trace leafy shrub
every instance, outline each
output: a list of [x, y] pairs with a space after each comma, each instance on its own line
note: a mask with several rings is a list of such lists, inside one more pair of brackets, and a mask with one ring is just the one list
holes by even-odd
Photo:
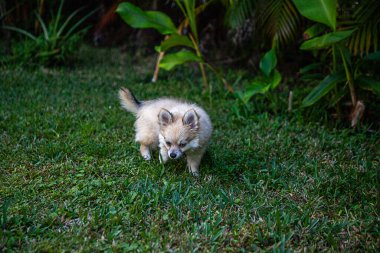
[[[197, 62], [201, 71], [204, 88], [204, 92], [208, 87], [208, 82], [205, 67], [206, 66], [215, 73], [218, 78], [222, 81], [226, 88], [232, 91], [232, 89], [226, 81], [215, 68], [205, 61], [200, 49], [200, 44], [197, 26], [197, 15], [205, 9], [212, 1], [205, 1], [196, 8], [196, 0], [175, 0], [176, 3], [184, 16], [184, 20], [176, 27], [172, 19], [164, 13], [159, 11], [144, 11], [130, 2], [124, 2], [119, 5], [116, 11], [127, 24], [134, 28], [144, 29], [151, 28], [156, 30], [163, 35], [165, 35], [165, 38], [160, 45], [155, 47], [159, 54], [157, 62], [156, 69], [152, 82], [156, 81], [159, 68], [169, 71], [175, 67], [190, 62]], [[175, 53], [167, 53], [173, 48], [183, 48]], [[188, 33], [184, 35], [183, 30], [189, 26], [190, 28]]]
[[61, 0], [57, 13], [52, 18], [48, 24], [42, 18], [40, 14], [35, 13], [38, 22], [42, 30], [40, 34], [36, 35], [28, 31], [21, 28], [9, 26], [3, 26], [3, 28], [13, 31], [25, 36], [25, 40], [15, 43], [12, 48], [12, 56], [5, 59], [5, 61], [16, 61], [27, 62], [31, 61], [46, 65], [58, 63], [62, 63], [73, 55], [74, 52], [78, 49], [87, 28], [77, 30], [79, 27], [94, 11], [87, 14], [74, 23], [73, 20], [82, 9], [81, 8], [73, 12], [64, 20], [62, 16], [62, 11], [64, 0]]
[[[379, 85], [379, 81], [371, 77], [369, 72], [363, 67], [367, 61], [374, 61], [380, 59], [377, 49], [377, 38], [373, 40], [367, 38], [374, 32], [377, 33], [377, 29], [363, 31], [359, 33], [356, 31], [361, 31], [362, 27], [366, 27], [374, 21], [379, 20], [375, 12], [365, 14], [361, 13], [369, 8], [366, 7], [372, 6], [375, 9], [380, 6], [379, 2], [365, 1], [350, 18], [356, 20], [355, 25], [348, 26], [344, 23], [337, 22], [337, 0], [311, 0], [306, 3], [301, 0], [293, 0], [297, 8], [302, 15], [311, 20], [317, 22], [303, 33], [307, 39], [300, 46], [300, 50], [310, 50], [316, 54], [318, 52], [322, 59], [327, 59], [327, 66], [329, 66], [328, 74], [305, 98], [302, 103], [303, 108], [313, 105], [324, 96], [331, 92], [335, 93], [330, 103], [334, 105], [336, 104], [349, 93], [352, 108], [351, 117], [351, 125], [355, 126], [363, 115], [365, 107], [364, 102], [358, 99], [357, 88], [362, 89], [369, 90], [380, 96]], [[354, 47], [348, 43], [353, 37], [362, 43], [356, 45], [359, 49]], [[373, 15], [373, 19], [357, 19], [364, 15]], [[374, 49], [375, 53], [369, 54], [370, 47]], [[358, 56], [354, 54], [360, 50], [363, 54]], [[314, 67], [309, 67], [310, 71]], [[319, 66], [315, 64], [311, 66]]]

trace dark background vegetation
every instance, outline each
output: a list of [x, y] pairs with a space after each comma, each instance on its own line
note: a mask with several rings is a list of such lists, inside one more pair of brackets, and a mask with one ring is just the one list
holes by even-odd
[[[300, 50], [300, 45], [310, 34], [303, 32], [314, 23], [300, 15], [291, 0], [254, 1], [250, 0], [234, 1], [213, 1], [201, 12], [196, 16], [199, 36], [199, 47], [206, 61], [222, 70], [240, 70], [242, 79], [226, 81], [234, 85], [237, 90], [249, 90], [251, 86], [249, 80], [260, 74], [259, 63], [265, 53], [276, 43], [277, 61], [277, 68], [282, 77], [280, 85], [273, 93], [295, 91], [293, 106], [297, 109], [306, 96], [332, 69], [331, 51], [327, 49], [322, 52]], [[67, 17], [80, 8], [80, 12], [72, 20], [72, 25], [87, 14], [93, 11], [76, 30], [86, 29], [78, 33], [78, 38], [64, 39], [68, 42], [58, 49], [58, 56], [52, 57], [49, 50], [48, 54], [53, 60], [35, 56], [43, 49], [35, 49], [30, 41], [25, 43], [25, 36], [12, 30], [2, 29], [2, 62], [6, 64], [23, 62], [29, 65], [37, 64], [64, 65], [69, 66], [75, 63], [75, 49], [83, 39], [86, 43], [96, 48], [107, 47], [118, 47], [121, 52], [128, 52], [135, 62], [147, 57], [155, 57], [156, 53], [154, 47], [160, 44], [164, 36], [152, 29], [135, 29], [125, 24], [115, 10], [122, 1], [80, 1], [65, 0], [61, 15]], [[356, 63], [368, 54], [377, 51], [379, 21], [376, 14], [380, 8], [376, 1], [345, 1], [341, 0], [337, 9], [338, 28], [353, 27], [358, 30], [346, 44], [351, 51], [352, 73], [359, 66], [366, 71], [361, 74], [373, 77], [376, 81], [375, 85], [379, 84], [377, 65], [372, 62]], [[35, 35], [42, 34], [42, 28], [36, 17], [36, 12], [47, 23], [52, 22], [56, 16], [61, 1], [10, 1], [2, 0], [1, 5], [1, 21], [3, 25], [25, 29]], [[350, 101], [347, 84], [343, 82], [338, 86], [347, 88], [336, 89], [316, 103], [317, 111], [325, 113], [324, 117], [336, 123], [348, 124], [356, 107]], [[364, 117], [359, 118], [379, 127], [377, 117], [379, 113], [378, 103], [379, 99], [377, 87], [377, 94], [361, 88], [360, 81], [355, 81], [357, 96], [365, 105]], [[167, 14], [177, 26], [185, 19], [175, 1], [130, 1], [144, 10], [158, 10]], [[253, 106], [251, 102], [238, 109], [252, 112]], [[259, 94], [257, 99], [266, 99], [268, 103], [274, 102], [271, 98]], [[360, 15], [361, 7], [368, 17], [363, 19]], [[201, 5], [209, 1], [204, 1], [196, 4]], [[313, 110], [308, 108], [306, 114]], [[338, 66], [344, 63], [338, 61]]]

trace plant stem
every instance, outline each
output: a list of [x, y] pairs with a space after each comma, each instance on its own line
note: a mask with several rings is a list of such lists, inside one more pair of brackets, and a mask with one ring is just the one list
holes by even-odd
[[204, 91], [206, 91], [208, 87], [208, 82], [206, 72], [204, 66], [205, 65], [201, 62], [200, 61], [199, 65], [202, 75], [203, 84], [204, 88]]
[[333, 63], [333, 73], [337, 72], [336, 71], [336, 52], [335, 45], [333, 45], [332, 48]]
[[219, 71], [212, 66], [208, 63], [206, 63], [206, 66], [208, 66], [222, 82], [224, 85], [224, 86], [229, 92], [234, 93], [234, 89], [233, 88], [223, 77], [219, 72]]
[[355, 107], [357, 102], [356, 94], [354, 85], [354, 81], [352, 77], [351, 73], [349, 69], [344, 55], [341, 49], [339, 49], [341, 54], [344, 67], [348, 84], [349, 86], [351, 99], [352, 101], [352, 106]]
[[160, 67], [159, 66], [160, 63], [165, 53], [164, 52], [160, 52], [157, 58], [154, 74], [152, 79], [151, 82], [155, 83], [157, 81]]
[[[201, 62], [200, 61], [199, 66], [201, 71], [203, 83], [204, 89], [204, 91], [206, 91], [208, 86], [207, 76], [205, 71], [203, 62]], [[192, 35], [193, 34], [189, 34], [189, 38], [190, 38], [192, 42], [197, 55], [203, 61], [203, 57], [201, 52], [200, 51], [198, 44]]]

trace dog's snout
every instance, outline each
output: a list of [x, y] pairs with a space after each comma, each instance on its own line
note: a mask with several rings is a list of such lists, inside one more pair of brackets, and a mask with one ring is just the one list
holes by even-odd
[[176, 154], [175, 152], [171, 152], [170, 155], [171, 158], [175, 159], [177, 155]]

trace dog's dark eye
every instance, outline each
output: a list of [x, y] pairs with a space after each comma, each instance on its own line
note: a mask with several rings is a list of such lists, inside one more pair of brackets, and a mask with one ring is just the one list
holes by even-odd
[[179, 146], [180, 147], [182, 148], [186, 146], [187, 143], [180, 143]]
[[166, 145], [169, 146], [171, 146], [171, 142], [167, 141], [166, 140]]

